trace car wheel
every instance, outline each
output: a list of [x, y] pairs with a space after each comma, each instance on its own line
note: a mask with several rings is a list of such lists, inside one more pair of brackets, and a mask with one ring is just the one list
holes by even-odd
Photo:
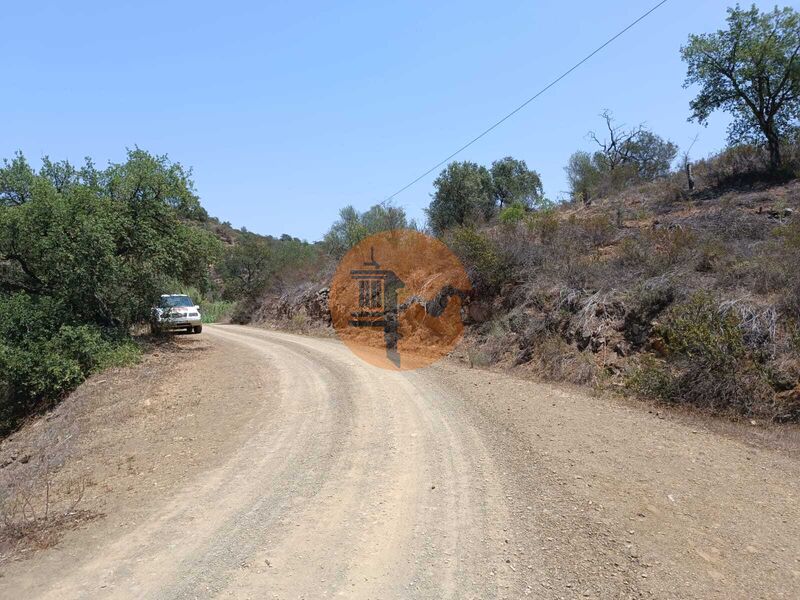
[[201, 325], [193, 328], [193, 333], [198, 334], [200, 334], [202, 331], [202, 325]]

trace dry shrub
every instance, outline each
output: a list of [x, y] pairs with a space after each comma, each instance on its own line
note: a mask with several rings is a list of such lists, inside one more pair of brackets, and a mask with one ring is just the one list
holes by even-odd
[[490, 352], [477, 343], [470, 343], [467, 347], [467, 357], [470, 367], [470, 368], [479, 367], [488, 367], [495, 363]]
[[625, 302], [628, 308], [624, 318], [623, 327], [625, 338], [631, 345], [632, 349], [639, 349], [646, 344], [651, 334], [653, 322], [675, 299], [676, 293], [674, 285], [666, 278], [660, 277], [643, 282], [633, 287], [628, 293]]
[[548, 244], [553, 241], [558, 231], [560, 223], [557, 213], [555, 209], [550, 208], [532, 212], [529, 215], [526, 222], [528, 228], [538, 239], [540, 244]]
[[[513, 266], [512, 271], [516, 277], [520, 270], [529, 270], [540, 265], [543, 259], [544, 253], [542, 244], [539, 242], [540, 232], [530, 226], [529, 221], [505, 226], [493, 238], [493, 242], [499, 255], [505, 257], [508, 264]], [[557, 232], [557, 221], [553, 233]]]
[[800, 323], [795, 319], [790, 319], [787, 325], [787, 345], [791, 351], [800, 355]]
[[39, 421], [5, 441], [2, 454], [4, 462], [0, 464], [0, 563], [11, 558], [17, 553], [28, 549], [48, 547], [58, 542], [63, 530], [91, 517], [88, 512], [77, 509], [83, 497], [86, 483], [84, 479], [67, 478], [58, 476], [60, 470], [76, 442], [78, 430], [77, 424], [62, 412], [47, 419]]
[[683, 171], [680, 170], [666, 177], [650, 182], [644, 183], [636, 187], [631, 190], [646, 198], [656, 211], [658, 213], [668, 212], [672, 209], [674, 204], [687, 201], [690, 197], [687, 179]]
[[494, 320], [483, 325], [478, 332], [477, 336], [468, 344], [467, 349], [468, 358], [471, 366], [488, 366], [497, 363], [502, 360], [515, 345], [514, 340], [515, 335], [509, 328], [507, 322], [499, 320]]
[[777, 240], [777, 247], [773, 250], [775, 262], [783, 266], [785, 286], [783, 302], [782, 303], [784, 310], [790, 314], [800, 314], [800, 278], [797, 272], [797, 265], [800, 265], [800, 217], [796, 217], [792, 222], [779, 228], [775, 233]]
[[[709, 294], [699, 293], [686, 302], [671, 309], [663, 323], [656, 330], [667, 351], [667, 362], [644, 361], [629, 379], [628, 384], [637, 392], [671, 402], [687, 403], [717, 412], [731, 412], [748, 415], [755, 414], [775, 417], [775, 392], [770, 385], [768, 370], [758, 352], [753, 351], [752, 346], [761, 344], [764, 336], [769, 337], [770, 318], [767, 313], [757, 314], [729, 303], [719, 306]], [[746, 321], [742, 314], [751, 315]]]
[[490, 294], [496, 294], [503, 285], [513, 279], [516, 265], [514, 259], [490, 232], [484, 232], [468, 227], [460, 227], [448, 232], [446, 241], [451, 250], [457, 255], [462, 262], [475, 288]]
[[766, 215], [759, 215], [733, 203], [730, 196], [720, 200], [718, 208], [705, 210], [702, 214], [694, 218], [694, 226], [708, 236], [730, 243], [736, 243], [742, 245], [750, 241], [760, 241], [768, 238], [775, 225]]
[[247, 299], [243, 299], [236, 302], [232, 309], [230, 316], [230, 322], [234, 324], [246, 325], [252, 322], [260, 307], [258, 303], [255, 301]]
[[798, 148], [796, 142], [783, 147], [784, 167], [776, 172], [770, 169], [769, 156], [765, 147], [755, 145], [745, 144], [733, 146], [714, 156], [693, 163], [694, 175], [699, 187], [715, 189], [721, 189], [747, 187], [757, 183], [776, 183], [789, 180], [796, 175], [798, 163]]
[[[679, 368], [673, 363], [645, 355], [627, 379], [627, 386], [641, 395], [673, 403], [689, 404], [720, 414], [758, 415], [778, 420], [791, 420], [797, 417], [797, 407], [777, 407], [775, 393], [767, 382], [763, 371], [751, 362], [738, 361], [733, 370], [723, 372], [703, 361], [695, 362], [686, 361]], [[793, 414], [786, 419], [787, 412]]]
[[626, 382], [628, 388], [645, 397], [667, 401], [675, 401], [677, 391], [673, 374], [666, 361], [647, 354], [641, 356], [636, 364], [630, 369]]
[[612, 220], [608, 214], [602, 213], [581, 219], [576, 219], [570, 224], [574, 229], [579, 232], [581, 236], [586, 238], [587, 243], [596, 247], [606, 245], [612, 241], [616, 233], [616, 228]]
[[777, 331], [780, 318], [780, 314], [774, 306], [759, 304], [748, 298], [740, 298], [721, 302], [718, 311], [724, 315], [732, 315], [738, 324], [738, 328], [741, 333], [743, 343], [749, 351], [754, 352], [765, 358], [774, 358], [776, 350]]
[[617, 264], [629, 273], [634, 272], [650, 277], [661, 275], [678, 265], [691, 259], [697, 244], [697, 238], [695, 234], [682, 227], [670, 227], [640, 231], [635, 235], [624, 239], [620, 245]]
[[727, 245], [720, 240], [715, 238], [705, 238], [698, 244], [697, 255], [695, 266], [695, 270], [702, 273], [712, 273], [717, 271], [724, 263], [726, 259], [731, 256], [731, 252]]
[[509, 248], [507, 240], [502, 239], [497, 241], [514, 259], [519, 277], [524, 280], [537, 281], [541, 285], [551, 284], [579, 288], [594, 288], [604, 280], [605, 265], [600, 251], [601, 247], [612, 242], [618, 231], [610, 215], [602, 213], [589, 217], [579, 218], [574, 215], [562, 221], [553, 220], [549, 212], [545, 210], [542, 215], [533, 216], [528, 220], [527, 237], [521, 237]]
[[593, 352], [598, 352], [603, 348], [608, 345], [608, 341], [614, 337], [614, 332], [621, 329], [625, 312], [625, 308], [616, 289], [606, 292], [596, 292], [584, 300], [575, 316], [573, 330], [578, 350], [584, 350], [588, 348]]
[[566, 382], [583, 385], [593, 385], [597, 383], [599, 373], [590, 351], [581, 352], [558, 336], [549, 336], [540, 341], [534, 350], [530, 366], [536, 374], [546, 380]]
[[729, 270], [732, 278], [746, 285], [755, 292], [762, 295], [775, 294], [781, 298], [781, 309], [788, 314], [796, 314], [800, 309], [800, 280], [797, 276], [797, 269], [796, 265], [800, 264], [800, 220], [773, 228], [772, 233], [766, 241], [758, 245], [752, 255], [734, 265]]

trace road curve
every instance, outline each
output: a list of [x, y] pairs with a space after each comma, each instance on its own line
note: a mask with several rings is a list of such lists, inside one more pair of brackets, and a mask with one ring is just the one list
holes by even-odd
[[[752, 448], [682, 423], [659, 420], [645, 410], [562, 392], [507, 376], [444, 366], [412, 372], [389, 372], [364, 363], [339, 342], [244, 327], [214, 326], [205, 329], [213, 345], [258, 360], [225, 377], [263, 379], [257, 402], [265, 408], [253, 417], [242, 442], [215, 467], [203, 470], [149, 512], [133, 529], [105, 534], [96, 546], [70, 550], [74, 559], [48, 571], [47, 552], [0, 582], [13, 597], [71, 598], [487, 598], [794, 597], [800, 578], [797, 499], [800, 470], [795, 459]], [[224, 374], [210, 372], [200, 375], [211, 380]]]
[[265, 390], [266, 401], [277, 403], [243, 445], [227, 462], [194, 481], [143, 524], [91, 553], [41, 597], [55, 598], [104, 597], [168, 598], [246, 597], [261, 598], [319, 598], [336, 596], [366, 598], [497, 598], [514, 586], [503, 561], [509, 517], [497, 471], [475, 428], [449, 413], [417, 376], [383, 370], [361, 362], [339, 343], [248, 328], [208, 327], [206, 331], [217, 342], [260, 354], [270, 375]]

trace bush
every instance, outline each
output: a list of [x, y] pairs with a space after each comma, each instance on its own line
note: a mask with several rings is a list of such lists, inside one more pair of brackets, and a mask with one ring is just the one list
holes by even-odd
[[695, 267], [698, 272], [708, 273], [716, 271], [719, 265], [730, 252], [724, 243], [716, 239], [712, 238], [704, 240], [700, 243], [697, 261]]
[[670, 312], [664, 323], [657, 328], [657, 333], [661, 336], [670, 352], [687, 359], [703, 361], [710, 364], [722, 366], [731, 366], [746, 353], [743, 335], [738, 317], [731, 312], [720, 311], [710, 296], [704, 293], [694, 295], [687, 303], [678, 306]]
[[497, 292], [504, 284], [511, 280], [513, 273], [513, 266], [509, 256], [502, 252], [495, 242], [486, 235], [469, 227], [461, 227], [450, 231], [447, 240], [451, 249], [462, 261], [465, 267], [474, 287], [485, 290], [491, 293]]
[[575, 224], [583, 230], [583, 234], [587, 237], [590, 244], [595, 247], [606, 245], [611, 242], [616, 231], [616, 229], [609, 216], [601, 213], [584, 219], [576, 220]]
[[50, 299], [39, 299], [20, 293], [4, 299], [0, 296], [0, 391], [0, 436], [12, 429], [21, 418], [34, 410], [47, 406], [83, 381], [88, 374], [110, 367], [134, 363], [140, 355], [139, 347], [127, 338], [115, 333], [106, 332], [94, 325], [71, 325], [60, 323], [64, 313], [58, 304]]
[[693, 172], [700, 186], [720, 189], [742, 187], [748, 187], [754, 184], [763, 182], [772, 183], [784, 181], [796, 176], [798, 167], [797, 143], [788, 143], [783, 150], [784, 158], [784, 167], [777, 172], [770, 167], [769, 155], [765, 147], [748, 144], [741, 144], [732, 146], [715, 156], [693, 163]]
[[691, 232], [681, 228], [669, 229], [663, 229], [648, 230], [626, 238], [621, 242], [618, 260], [620, 265], [629, 271], [636, 270], [646, 276], [651, 277], [663, 274], [692, 256], [696, 242], [696, 236]]
[[227, 301], [208, 301], [200, 300], [200, 304], [202, 319], [203, 323], [218, 323], [229, 317], [235, 311], [236, 303]]
[[655, 279], [636, 286], [627, 294], [626, 303], [631, 307], [624, 316], [623, 327], [626, 340], [636, 349], [643, 347], [650, 336], [653, 322], [675, 299], [675, 290], [670, 282], [659, 279]]
[[593, 153], [578, 151], [570, 157], [566, 170], [572, 200], [588, 203], [637, 183], [656, 180], [669, 175], [671, 164], [677, 153], [677, 146], [641, 126], [629, 130], [615, 124], [612, 114], [608, 111], [604, 111], [601, 116], [605, 122], [608, 132], [608, 139], [600, 140], [596, 134], [590, 132], [589, 136], [596, 142], [600, 149]]
[[591, 385], [597, 382], [598, 370], [592, 358], [590, 351], [580, 351], [555, 334], [544, 338], [533, 351], [531, 364], [537, 375], [549, 381], [564, 381], [581, 385]]
[[658, 360], [654, 356], [645, 355], [638, 366], [630, 373], [626, 382], [627, 387], [646, 397], [659, 399], [665, 401], [675, 401], [677, 394], [674, 378], [666, 363]]
[[789, 345], [792, 351], [796, 353], [800, 354], [800, 323], [794, 320], [791, 320], [788, 325], [788, 337]]
[[559, 227], [559, 221], [556, 210], [552, 207], [534, 211], [528, 215], [527, 224], [530, 230], [538, 235], [540, 243], [545, 244], [549, 243], [554, 239]]
[[787, 312], [800, 315], [800, 277], [798, 277], [796, 265], [800, 264], [800, 220], [796, 220], [778, 229], [776, 235], [779, 241], [779, 245], [773, 259], [784, 273], [782, 278], [785, 283], [784, 295], [782, 304]]
[[499, 220], [502, 224], [509, 225], [513, 225], [523, 221], [527, 213], [525, 206], [520, 202], [516, 202], [502, 209], [499, 214]]
[[507, 229], [495, 242], [506, 251], [522, 280], [535, 281], [541, 286], [551, 285], [578, 288], [601, 288], [608, 281], [604, 274], [606, 267], [601, 247], [612, 240], [617, 231], [608, 215], [600, 214], [580, 219], [573, 215], [566, 219], [560, 220], [555, 209], [548, 208], [530, 213], [526, 219], [526, 227], [519, 227], [513, 230], [512, 236]]
[[208, 217], [198, 202], [187, 170], [166, 158], [135, 149], [129, 152], [126, 162], [98, 170], [89, 160], [80, 170], [65, 162], [54, 163], [45, 158], [38, 174], [20, 157], [0, 168], [0, 435], [14, 427], [27, 413], [48, 406], [97, 370], [135, 360], [140, 351], [128, 336], [131, 326], [148, 318], [153, 304], [171, 280], [204, 288], [209, 284], [208, 266], [219, 254], [222, 245], [203, 226]]
[[769, 384], [768, 372], [761, 363], [747, 348], [740, 318], [732, 310], [721, 310], [710, 295], [700, 293], [669, 311], [665, 320], [655, 330], [662, 340], [667, 356], [666, 362], [658, 362], [651, 358], [644, 360], [629, 378], [628, 386], [644, 395], [671, 402], [687, 403], [716, 411], [773, 416], [775, 394]]

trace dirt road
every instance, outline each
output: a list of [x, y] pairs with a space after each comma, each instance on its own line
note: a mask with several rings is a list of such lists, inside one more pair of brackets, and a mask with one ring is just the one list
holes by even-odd
[[134, 473], [124, 487], [130, 491], [107, 506], [107, 517], [68, 534], [59, 546], [10, 564], [0, 579], [0, 596], [7, 598], [525, 598], [794, 598], [800, 596], [800, 462], [786, 453], [756, 448], [673, 418], [661, 419], [645, 408], [588, 397], [502, 375], [446, 364], [416, 372], [392, 373], [363, 363], [338, 342], [236, 326], [213, 326], [201, 337], [185, 337], [183, 345], [204, 343], [228, 362], [214, 370], [200, 360], [173, 374], [172, 386], [148, 395], [149, 404], [191, 387], [196, 450], [177, 457], [172, 438], [163, 440], [151, 469]]

